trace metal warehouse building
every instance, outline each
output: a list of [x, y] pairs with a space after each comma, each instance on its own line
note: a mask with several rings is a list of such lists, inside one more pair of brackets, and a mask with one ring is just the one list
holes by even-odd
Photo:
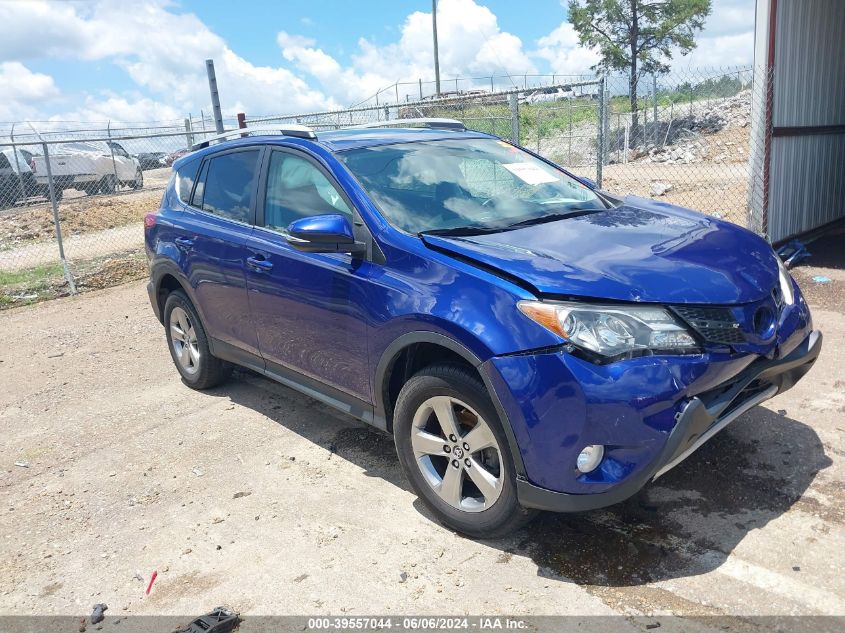
[[752, 227], [776, 242], [845, 217], [845, 0], [757, 0], [755, 34], [754, 112], [752, 118], [749, 203]]

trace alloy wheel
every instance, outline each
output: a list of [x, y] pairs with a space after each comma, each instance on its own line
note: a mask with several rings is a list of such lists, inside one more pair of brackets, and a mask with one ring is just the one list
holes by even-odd
[[190, 316], [183, 308], [177, 306], [171, 311], [169, 322], [173, 351], [179, 365], [186, 373], [192, 375], [199, 371], [200, 355], [195, 328]]
[[449, 396], [434, 396], [422, 403], [415, 413], [411, 431], [411, 443], [417, 465], [426, 481], [440, 498], [454, 508], [468, 512], [479, 512], [490, 508], [501, 495], [505, 476], [501, 451], [490, 426], [477, 412], [464, 402]]

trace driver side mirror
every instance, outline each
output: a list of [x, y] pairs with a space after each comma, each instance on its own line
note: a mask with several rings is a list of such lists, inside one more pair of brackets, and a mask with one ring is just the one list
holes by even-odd
[[349, 253], [353, 255], [362, 255], [366, 253], [366, 244], [355, 240], [352, 226], [348, 218], [339, 214], [328, 214], [302, 218], [291, 223], [287, 230], [287, 242], [298, 251], [316, 253]]

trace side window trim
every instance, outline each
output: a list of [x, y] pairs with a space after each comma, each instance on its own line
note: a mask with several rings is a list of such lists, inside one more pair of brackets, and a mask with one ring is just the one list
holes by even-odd
[[[265, 146], [257, 145], [248, 145], [217, 152], [204, 156], [198, 170], [190, 195], [190, 202], [182, 202], [193, 211], [220, 220], [243, 226], [256, 226], [258, 203], [258, 199], [261, 194], [261, 183], [264, 177], [267, 162], [265, 158], [268, 153]], [[215, 158], [234, 153], [257, 150], [259, 154], [256, 168], [260, 177], [255, 180], [258, 191], [254, 191], [250, 213], [249, 222], [243, 222], [212, 213], [202, 208], [203, 200], [199, 200], [199, 207], [194, 199], [198, 185], [203, 184], [203, 198], [205, 191], [205, 180], [207, 176], [209, 163]]]
[[203, 212], [202, 207], [202, 198], [199, 199], [198, 204], [195, 198], [200, 182], [203, 186], [203, 195], [204, 191], [205, 179], [207, 175], [208, 167], [210, 160], [209, 158], [205, 158], [202, 162], [199, 168], [198, 174], [194, 183], [192, 189], [188, 204], [192, 209], [199, 212]]

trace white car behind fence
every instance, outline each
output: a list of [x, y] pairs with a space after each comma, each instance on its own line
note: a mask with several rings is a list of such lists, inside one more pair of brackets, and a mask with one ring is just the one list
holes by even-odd
[[[138, 159], [130, 156], [122, 146], [116, 142], [78, 141], [51, 147], [49, 151], [50, 168], [56, 195], [59, 199], [65, 189], [77, 189], [92, 195], [98, 193], [112, 193], [120, 186], [130, 186], [135, 189], [140, 189], [143, 185], [143, 173]], [[34, 155], [31, 165], [41, 195], [49, 195], [48, 174], [44, 155]]]

